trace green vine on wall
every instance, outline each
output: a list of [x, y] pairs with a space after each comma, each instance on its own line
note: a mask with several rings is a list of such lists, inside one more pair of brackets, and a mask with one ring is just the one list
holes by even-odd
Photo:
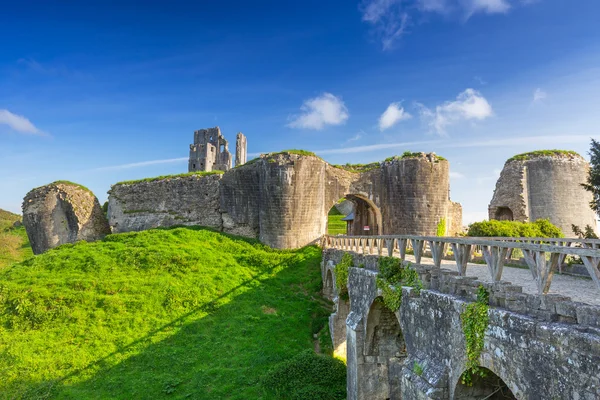
[[484, 338], [485, 332], [489, 324], [489, 317], [488, 313], [489, 305], [489, 294], [484, 287], [480, 285], [477, 292], [477, 301], [473, 303], [469, 303], [461, 314], [461, 322], [463, 331], [465, 336], [467, 357], [466, 369], [461, 376], [461, 382], [466, 385], [471, 386], [473, 383], [473, 377], [476, 376], [486, 377], [485, 369], [479, 366], [479, 358], [484, 346]]
[[380, 257], [378, 261], [379, 267], [379, 274], [376, 281], [377, 288], [381, 289], [382, 293], [383, 302], [386, 307], [392, 311], [396, 311], [400, 308], [402, 300], [402, 286], [408, 286], [414, 288], [419, 292], [422, 288], [422, 283], [416, 270], [412, 269], [409, 265], [403, 266], [400, 259], [393, 257]]
[[334, 270], [336, 281], [336, 285], [338, 293], [341, 298], [348, 298], [348, 290], [347, 288], [349, 272], [349, 268], [353, 266], [353, 259], [352, 254], [346, 253], [342, 256], [342, 260], [335, 266]]

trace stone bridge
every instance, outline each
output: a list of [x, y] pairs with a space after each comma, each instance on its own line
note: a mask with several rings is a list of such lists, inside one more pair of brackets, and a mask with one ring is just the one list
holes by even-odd
[[[600, 307], [574, 302], [570, 298], [556, 294], [529, 294], [523, 293], [521, 287], [499, 280], [486, 282], [432, 265], [413, 264], [424, 286], [420, 291], [407, 287], [402, 287], [402, 301], [399, 309], [393, 313], [382, 303], [382, 290], [377, 288], [378, 260], [385, 251], [378, 251], [376, 242], [374, 247], [328, 248], [323, 251], [322, 273], [325, 295], [334, 301], [336, 308], [329, 321], [336, 354], [347, 359], [348, 370], [348, 399], [578, 399], [600, 399]], [[480, 284], [490, 293], [489, 324], [485, 332], [483, 350], [477, 362], [486, 372], [485, 378], [474, 378], [472, 386], [463, 384], [460, 378], [467, 366], [466, 344], [460, 316], [467, 304], [474, 301]], [[335, 267], [345, 253], [353, 254], [353, 267], [349, 270], [347, 299], [337, 294]], [[591, 255], [598, 255], [598, 250], [587, 250]], [[547, 265], [552, 265], [551, 255]], [[576, 252], [585, 249], [570, 249]]]

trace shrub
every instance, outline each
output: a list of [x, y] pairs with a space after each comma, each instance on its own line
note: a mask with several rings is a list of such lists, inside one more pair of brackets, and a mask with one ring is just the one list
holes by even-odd
[[262, 383], [265, 388], [276, 395], [278, 399], [301, 400], [309, 399], [314, 400], [333, 400], [346, 398], [346, 366], [342, 361], [331, 357], [316, 354], [311, 350], [305, 350], [294, 357], [280, 364], [266, 374], [263, 378]]
[[562, 231], [547, 219], [539, 219], [534, 222], [506, 221], [492, 220], [472, 223], [469, 227], [467, 236], [476, 237], [536, 237], [557, 238], [564, 237]]

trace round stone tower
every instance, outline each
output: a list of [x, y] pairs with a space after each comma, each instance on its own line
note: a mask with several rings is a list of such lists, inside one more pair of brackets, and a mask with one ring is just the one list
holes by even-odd
[[382, 214], [386, 216], [384, 224], [384, 234], [409, 234], [435, 236], [438, 224], [444, 217], [446, 221], [447, 234], [451, 233], [450, 223], [456, 219], [460, 221], [460, 217], [456, 218], [452, 215], [455, 211], [449, 199], [449, 164], [447, 160], [432, 153], [413, 153], [383, 163], [381, 169], [382, 189], [381, 194], [385, 197], [382, 202]]
[[596, 216], [589, 206], [593, 196], [580, 185], [587, 180], [589, 165], [580, 155], [572, 151], [552, 150], [543, 150], [518, 155], [507, 160], [496, 185], [493, 197], [488, 207], [489, 219], [525, 221], [534, 221], [541, 218], [548, 219], [563, 231], [564, 235], [568, 237], [573, 236], [572, 224], [577, 225], [582, 228], [590, 224], [596, 231]]

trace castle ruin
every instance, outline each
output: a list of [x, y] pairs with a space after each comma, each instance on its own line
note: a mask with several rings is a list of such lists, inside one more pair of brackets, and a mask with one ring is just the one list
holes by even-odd
[[[222, 134], [219, 127], [213, 127], [215, 128], [201, 129], [194, 132], [194, 143], [190, 145], [190, 153], [188, 167], [188, 172], [199, 171], [207, 171], [209, 172], [214, 170], [227, 171], [231, 169], [233, 158], [228, 146], [228, 142]], [[237, 134], [236, 143], [236, 155], [235, 166], [243, 165], [246, 161], [247, 147], [246, 137], [241, 132]]]
[[526, 222], [541, 219], [547, 219], [562, 230], [565, 236], [570, 237], [573, 233], [571, 227], [572, 223], [583, 229], [588, 224], [596, 231], [596, 220], [595, 215], [589, 205], [593, 196], [580, 185], [586, 181], [590, 165], [578, 154], [571, 151], [549, 150], [542, 150], [534, 152], [517, 155], [506, 161], [497, 183], [488, 211], [490, 220], [510, 220]]

